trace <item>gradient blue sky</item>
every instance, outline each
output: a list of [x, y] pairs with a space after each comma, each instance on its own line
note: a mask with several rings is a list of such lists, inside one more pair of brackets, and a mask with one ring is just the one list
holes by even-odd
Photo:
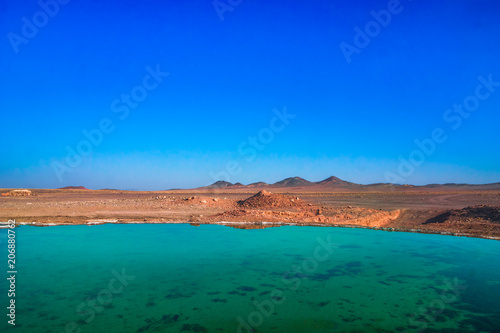
[[[456, 182], [484, 183], [500, 181], [500, 86], [456, 129], [443, 119], [444, 112], [474, 93], [480, 76], [500, 82], [500, 1], [447, 1], [401, 0], [401, 13], [392, 15], [390, 23], [347, 62], [339, 46], [343, 42], [354, 45], [355, 27], [363, 29], [373, 18], [369, 12], [387, 9], [387, 1], [243, 1], [225, 13], [222, 22], [211, 1], [94, 1], [70, 0], [32, 36], [17, 46], [17, 54], [11, 42], [13, 34], [22, 36], [23, 16], [31, 23], [41, 8], [38, 1], [0, 1], [0, 121], [3, 130], [0, 145], [0, 187], [55, 188], [70, 185], [83, 185], [90, 188], [151, 189], [185, 188], [206, 185], [215, 181], [213, 175], [225, 170], [228, 162], [234, 162], [238, 169], [228, 180], [248, 183], [260, 180], [274, 182], [290, 176], [299, 176], [315, 181], [334, 175], [349, 181], [363, 183], [385, 182], [388, 171], [399, 176], [400, 157], [406, 159], [418, 148], [414, 141], [428, 139], [435, 128], [441, 128], [448, 137], [401, 181], [412, 184]], [[111, 103], [141, 84], [149, 66], [157, 67], [170, 74], [122, 120], [112, 109]], [[59, 178], [53, 165], [66, 165], [67, 146], [74, 148], [86, 138], [81, 131], [96, 129], [105, 117], [112, 121], [115, 130], [103, 135], [102, 143], [92, 146], [92, 152]], [[237, 150], [240, 145], [266, 128], [275, 115], [272, 110], [286, 107], [288, 113], [297, 116], [251, 159]]]

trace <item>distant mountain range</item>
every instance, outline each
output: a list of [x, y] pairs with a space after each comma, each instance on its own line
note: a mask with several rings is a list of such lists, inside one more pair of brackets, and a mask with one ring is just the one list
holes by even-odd
[[307, 180], [300, 177], [290, 177], [274, 183], [270, 184], [263, 182], [257, 182], [246, 185], [239, 183], [232, 183], [225, 181], [218, 181], [210, 185], [198, 188], [196, 189], [223, 189], [266, 188], [309, 188], [312, 190], [317, 188], [319, 190], [324, 189], [326, 190], [333, 189], [372, 190], [394, 188], [402, 189], [423, 188], [427, 189], [434, 188], [452, 188], [489, 189], [496, 189], [500, 190], [500, 183], [482, 184], [458, 184], [454, 183], [440, 184], [433, 184], [418, 186], [414, 185], [383, 183], [378, 183], [363, 185], [342, 180], [334, 176], [331, 176], [321, 181], [313, 182]]
[[263, 182], [257, 182], [246, 185], [239, 183], [232, 183], [225, 181], [218, 181], [210, 185], [199, 188], [202, 189], [210, 189], [233, 188], [276, 188], [299, 187], [327, 187], [332, 186], [346, 188], [364, 186], [361, 185], [345, 181], [333, 176], [328, 178], [321, 181], [316, 182], [312, 182], [307, 180], [300, 177], [290, 177], [274, 183], [270, 184]]
[[58, 189], [71, 190], [86, 190], [88, 189], [83, 186], [68, 186], [64, 187]]
[[[170, 189], [181, 191], [226, 189], [229, 190], [247, 189], [266, 190], [274, 189], [278, 190], [292, 188], [309, 192], [314, 192], [343, 191], [347, 190], [354, 191], [370, 191], [403, 190], [441, 190], [451, 190], [455, 189], [460, 190], [496, 190], [500, 191], [500, 182], [496, 183], [484, 184], [449, 183], [443, 184], [431, 184], [419, 186], [414, 185], [383, 183], [377, 183], [365, 185], [345, 181], [334, 176], [331, 176], [321, 181], [313, 182], [307, 180], [300, 177], [290, 177], [274, 183], [270, 184], [263, 182], [256, 182], [246, 185], [238, 182], [232, 183], [225, 181], [219, 181], [207, 186], [191, 189]], [[66, 186], [58, 189], [67, 190], [89, 190], [82, 186]]]

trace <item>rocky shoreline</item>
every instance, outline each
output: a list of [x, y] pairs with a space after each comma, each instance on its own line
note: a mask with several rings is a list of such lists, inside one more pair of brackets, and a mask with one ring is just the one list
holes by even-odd
[[[373, 227], [357, 225], [339, 224], [312, 223], [292, 222], [235, 222], [229, 221], [207, 222], [194, 223], [187, 221], [137, 221], [114, 221], [89, 221], [86, 223], [66, 223], [62, 224], [45, 222], [16, 222], [17, 226], [51, 227], [52, 226], [90, 225], [117, 224], [189, 224], [195, 227], [202, 225], [220, 225], [240, 229], [260, 229], [285, 226], [314, 227], [349, 228], [353, 228], [374, 230], [392, 232], [404, 232], [441, 235], [462, 237], [479, 238], [494, 240], [500, 240], [500, 236], [491, 236], [473, 233], [469, 233], [429, 230], [385, 227]], [[0, 229], [5, 228], [0, 223]]]
[[[330, 194], [278, 193], [262, 190], [255, 194], [203, 193], [187, 196], [183, 193], [150, 193], [65, 190], [67, 191], [32, 190], [34, 196], [2, 198], [0, 202], [0, 219], [6, 220], [15, 219], [20, 225], [47, 226], [84, 224], [93, 225], [109, 223], [189, 223], [193, 225], [210, 224], [226, 225], [234, 228], [256, 229], [289, 225], [302, 226], [364, 228], [377, 230], [411, 232], [485, 238], [500, 240], [500, 206], [493, 204], [498, 201], [498, 193], [462, 193], [395, 195], [385, 193], [367, 194], [354, 193]], [[472, 205], [466, 206], [449, 204], [448, 198], [458, 199]], [[413, 206], [393, 201], [406, 197], [413, 202], [421, 201]], [[478, 202], [490, 203], [485, 205]], [[371, 203], [375, 199], [379, 201]]]

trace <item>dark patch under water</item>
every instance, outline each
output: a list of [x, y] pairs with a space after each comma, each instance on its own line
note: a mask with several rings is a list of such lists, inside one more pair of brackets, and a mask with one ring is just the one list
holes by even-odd
[[136, 332], [159, 331], [164, 331], [168, 329], [168, 327], [179, 319], [179, 315], [175, 314], [177, 315], [164, 315], [161, 319], [157, 320], [152, 319], [146, 320], [149, 324], [146, 325], [138, 329]]

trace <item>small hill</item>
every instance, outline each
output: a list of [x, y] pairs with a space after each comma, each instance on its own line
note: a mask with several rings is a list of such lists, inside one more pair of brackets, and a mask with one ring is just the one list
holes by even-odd
[[89, 190], [83, 186], [67, 186], [65, 187], [60, 188], [58, 189], [67, 190]]
[[345, 181], [334, 176], [329, 177], [321, 181], [314, 183], [316, 184], [326, 186], [352, 186], [354, 185], [359, 186], [359, 184], [352, 183], [347, 181]]
[[277, 208], [294, 207], [303, 205], [300, 199], [285, 195], [272, 193], [266, 190], [262, 190], [256, 194], [244, 200], [239, 201], [238, 204], [240, 207], [249, 208]]
[[315, 183], [322, 185], [325, 184], [335, 184], [344, 183], [346, 182], [334, 176], [331, 176], [321, 181]]
[[266, 187], [270, 185], [264, 182], [254, 182], [256, 183], [252, 183], [246, 186], [247, 187], [253, 188], [258, 187]]
[[234, 185], [233, 184], [229, 182], [225, 181], [218, 181], [208, 186], [203, 187], [203, 188], [212, 189], [224, 188], [230, 186]]
[[291, 187], [310, 186], [315, 184], [311, 182], [304, 179], [300, 177], [291, 177], [275, 183], [271, 185], [277, 187]]

